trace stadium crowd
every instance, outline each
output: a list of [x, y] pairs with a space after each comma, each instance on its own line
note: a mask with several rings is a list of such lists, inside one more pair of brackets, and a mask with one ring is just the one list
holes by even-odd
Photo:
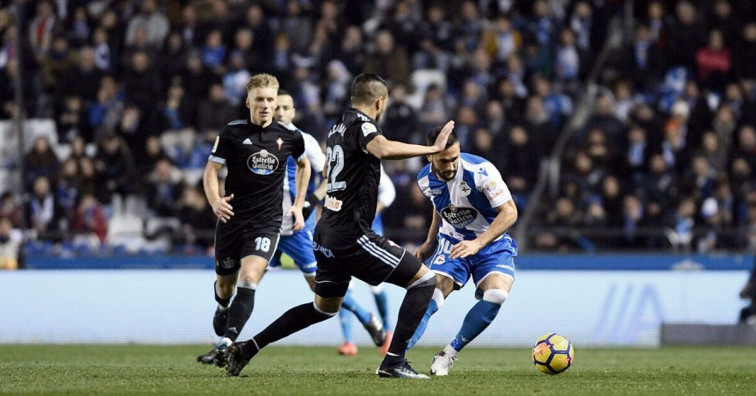
[[[246, 117], [245, 85], [250, 75], [264, 71], [277, 76], [298, 107], [296, 125], [322, 142], [333, 120], [349, 103], [350, 78], [362, 72], [377, 72], [391, 83], [391, 103], [381, 123], [388, 138], [419, 143], [429, 128], [453, 118], [463, 150], [491, 159], [503, 175], [521, 212], [537, 204], [526, 238], [529, 248], [550, 251], [609, 249], [677, 249], [697, 251], [756, 249], [756, 8], [751, 3], [726, 0], [705, 1], [637, 0], [630, 17], [621, 0], [344, 1], [326, 0], [18, 0], [1, 2], [0, 20], [0, 123], [22, 112], [28, 118], [54, 120], [55, 133], [38, 135], [21, 159], [2, 158], [0, 165], [13, 172], [23, 160], [25, 191], [4, 191], [0, 211], [0, 233], [18, 226], [23, 215], [32, 234], [27, 250], [66, 246], [85, 249], [157, 247], [197, 252], [211, 250], [214, 218], [198, 182], [216, 135], [229, 120]], [[418, 243], [426, 234], [431, 212], [414, 179], [421, 162], [407, 160], [387, 168], [397, 188], [397, 201], [383, 215], [388, 236], [404, 243]], [[541, 166], [586, 96], [588, 75], [611, 34], [623, 29], [627, 34], [613, 47], [597, 76], [598, 92], [585, 123], [579, 126], [560, 155], [559, 185], [531, 201]], [[137, 217], [141, 242], [130, 246], [114, 229]], [[14, 81], [20, 73], [23, 84], [23, 108], [14, 101]], [[20, 31], [13, 10], [25, 21]], [[168, 244], [149, 245], [162, 237]]]

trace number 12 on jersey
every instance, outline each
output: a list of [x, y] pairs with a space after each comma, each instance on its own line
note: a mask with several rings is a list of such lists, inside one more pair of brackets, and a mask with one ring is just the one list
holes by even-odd
[[344, 190], [346, 187], [346, 181], [337, 181], [337, 177], [344, 167], [344, 151], [340, 145], [336, 145], [332, 148], [327, 146], [327, 151], [326, 153], [328, 161], [328, 174], [327, 193]]

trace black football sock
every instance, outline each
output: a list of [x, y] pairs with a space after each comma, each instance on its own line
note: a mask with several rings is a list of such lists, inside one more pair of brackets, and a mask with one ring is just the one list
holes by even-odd
[[250, 358], [267, 345], [279, 340], [308, 327], [313, 324], [326, 320], [334, 316], [336, 314], [328, 314], [315, 309], [314, 303], [309, 302], [290, 309], [246, 343], [243, 347], [243, 352], [246, 357]]
[[237, 292], [229, 308], [227, 327], [224, 337], [228, 338], [235, 341], [249, 318], [254, 308], [255, 284], [240, 284], [237, 288]]
[[435, 275], [429, 271], [426, 275], [408, 288], [404, 299], [399, 310], [397, 322], [389, 349], [383, 362], [388, 365], [397, 364], [402, 362], [409, 342], [423, 317], [431, 299], [436, 283]]

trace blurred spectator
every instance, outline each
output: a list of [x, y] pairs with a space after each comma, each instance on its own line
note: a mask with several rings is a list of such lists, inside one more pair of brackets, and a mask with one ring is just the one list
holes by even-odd
[[751, 125], [743, 125], [738, 131], [732, 152], [734, 158], [744, 158], [748, 163], [751, 170], [756, 169], [756, 128]]
[[0, 194], [0, 217], [8, 219], [11, 223], [11, 228], [18, 228], [20, 224], [22, 212], [22, 208], [13, 193], [7, 191]]
[[654, 38], [650, 27], [643, 23], [639, 23], [635, 29], [635, 35], [632, 42], [628, 43], [622, 50], [622, 54], [620, 58], [620, 69], [625, 77], [638, 83], [639, 89], [649, 92], [654, 91], [655, 87], [663, 73], [664, 59], [658, 43]]
[[205, 40], [205, 44], [202, 48], [202, 60], [205, 67], [218, 70], [224, 61], [226, 56], [226, 48], [222, 40], [221, 31], [218, 29], [214, 29], [209, 32]]
[[733, 71], [735, 76], [741, 79], [756, 79], [756, 68], [752, 67], [756, 62], [756, 22], [748, 22], [742, 29], [742, 35], [740, 40], [736, 41], [738, 43], [733, 52]]
[[673, 217], [672, 225], [673, 231], [669, 237], [675, 250], [687, 252], [691, 249], [691, 244], [694, 236], [693, 229], [696, 225], [695, 219], [696, 209], [695, 201], [690, 197], [685, 196], [680, 199]]
[[114, 131], [120, 122], [124, 111], [124, 94], [118, 85], [118, 83], [113, 76], [105, 76], [101, 79], [99, 89], [97, 93], [97, 100], [90, 106], [88, 117], [88, 125], [91, 129], [95, 130], [97, 135], [104, 133], [104, 131]]
[[527, 204], [530, 194], [535, 186], [540, 166], [540, 158], [532, 154], [534, 149], [527, 131], [521, 126], [515, 125], [494, 144], [497, 147], [501, 147], [503, 150], [490, 158], [500, 171], [519, 209], [522, 210]]
[[345, 65], [352, 75], [357, 75], [362, 71], [365, 59], [364, 45], [362, 32], [358, 26], [348, 26], [345, 31], [340, 47], [336, 50], [337, 56]]
[[313, 28], [312, 19], [304, 15], [303, 4], [297, 0], [288, 0], [286, 3], [286, 10], [285, 15], [282, 20], [281, 26], [282, 30], [286, 32], [291, 44], [291, 50], [296, 53], [300, 53], [304, 52], [312, 36]]
[[50, 48], [54, 32], [62, 29], [56, 16], [53, 3], [49, 0], [42, 0], [37, 2], [36, 7], [36, 11], [33, 18], [29, 24], [29, 38], [32, 48], [38, 59], [42, 57]]
[[544, 108], [542, 99], [540, 97], [532, 96], [527, 99], [527, 108], [523, 125], [525, 128], [529, 137], [532, 142], [533, 154], [540, 158], [550, 155], [551, 151], [556, 139], [557, 133], [550, 120], [549, 115]]
[[71, 230], [74, 234], [74, 245], [83, 245], [95, 249], [101, 245], [105, 244], [108, 230], [108, 223], [103, 209], [92, 194], [84, 194], [81, 198], [77, 206], [73, 217]]
[[207, 203], [206, 199], [197, 187], [184, 188], [180, 199], [177, 203], [178, 207], [178, 216], [181, 220], [181, 231], [176, 235], [178, 243], [193, 245], [197, 245], [206, 250], [214, 245], [213, 231], [215, 227], [217, 220], [216, 216], [212, 213], [212, 209]]
[[707, 87], [718, 92], [723, 89], [725, 80], [731, 69], [732, 65], [731, 61], [732, 57], [730, 49], [726, 47], [723, 32], [715, 29], [709, 32], [708, 45], [697, 50], [695, 57], [699, 80]]
[[91, 47], [82, 47], [78, 52], [78, 61], [76, 66], [70, 69], [60, 78], [56, 95], [58, 103], [64, 97], [76, 96], [82, 99], [85, 106], [97, 99], [96, 98], [103, 72], [99, 69], [95, 67], [95, 53]]
[[0, 270], [13, 270], [19, 268], [19, 259], [20, 249], [22, 242], [22, 233], [18, 230], [14, 230], [11, 221], [6, 217], [0, 216]]
[[444, 9], [439, 4], [431, 4], [427, 10], [425, 20], [423, 20], [418, 28], [419, 42], [419, 50], [414, 54], [413, 63], [415, 69], [433, 68], [445, 71], [448, 69], [449, 57], [448, 53], [452, 46], [452, 41], [454, 36], [453, 25], [446, 18]]
[[158, 9], [157, 0], [143, 0], [141, 3], [140, 11], [130, 19], [126, 33], [125, 42], [127, 46], [133, 44], [136, 40], [139, 31], [142, 30], [148, 44], [157, 48], [162, 48], [165, 38], [168, 34], [169, 28], [168, 20], [162, 12]]
[[61, 108], [56, 119], [58, 140], [61, 143], [70, 142], [78, 136], [87, 141], [91, 141], [93, 136], [91, 124], [84, 106], [80, 97], [76, 96], [64, 97]]
[[187, 98], [184, 89], [180, 84], [174, 83], [168, 89], [167, 97], [164, 102], [160, 104], [162, 119], [160, 125], [160, 130], [173, 130], [183, 128], [187, 126], [193, 118], [190, 107], [191, 99]]
[[116, 62], [117, 54], [110, 44], [107, 30], [101, 27], [97, 27], [93, 33], [92, 43], [94, 54], [94, 62], [96, 67], [106, 73], [114, 71]]
[[[338, 60], [333, 60], [328, 63], [326, 70], [326, 77], [323, 102], [323, 112], [325, 117], [331, 119], [336, 118], [343, 111], [344, 107], [348, 105], [350, 96], [349, 89], [352, 76], [344, 64]], [[392, 101], [397, 99], [392, 96]]]
[[545, 215], [544, 224], [558, 229], [554, 232], [550, 231], [541, 232], [537, 234], [534, 243], [538, 248], [563, 252], [574, 250], [578, 248], [578, 234], [573, 232], [567, 232], [567, 228], [574, 228], [579, 226], [582, 216], [575, 207], [574, 202], [568, 198], [564, 197], [556, 198], [555, 205]]
[[390, 82], [395, 83], [409, 83], [410, 62], [406, 50], [402, 47], [396, 45], [392, 33], [386, 30], [381, 30], [376, 35], [374, 44], [375, 48], [374, 52], [368, 54], [363, 68], [363, 72], [375, 73], [385, 78]]
[[165, 48], [159, 53], [156, 65], [162, 82], [166, 84], [171, 84], [176, 77], [180, 76], [184, 63], [185, 65], [188, 48], [185, 44], [179, 31], [171, 31], [166, 38]]
[[687, 1], [681, 1], [676, 4], [675, 13], [675, 18], [669, 25], [667, 40], [667, 53], [670, 65], [693, 65], [695, 61], [696, 50], [701, 47], [706, 41], [706, 34], [707, 30], [699, 20], [698, 11], [693, 4]]
[[81, 188], [79, 184], [79, 168], [77, 159], [68, 157], [63, 163], [56, 179], [55, 194], [55, 199], [64, 217], [69, 220], [73, 219], [74, 211], [76, 204], [80, 197], [79, 192]]
[[73, 11], [73, 13], [67, 24], [66, 29], [69, 42], [75, 47], [79, 47], [88, 43], [92, 33], [88, 15], [86, 8], [82, 6], [78, 6]]
[[225, 98], [229, 103], [236, 108], [243, 106], [247, 95], [246, 89], [246, 85], [251, 75], [246, 66], [245, 61], [244, 54], [237, 50], [233, 50], [230, 55], [228, 69], [223, 78], [223, 83]]
[[171, 217], [177, 214], [177, 204], [184, 188], [183, 184], [174, 174], [175, 167], [166, 159], [159, 159], [156, 164], [147, 186], [148, 207], [152, 210], [155, 216], [162, 217]]
[[214, 83], [210, 85], [208, 94], [206, 99], [202, 100], [199, 107], [199, 114], [197, 124], [199, 130], [210, 130], [208, 129], [218, 130], [222, 129], [228, 121], [237, 118], [237, 113], [235, 107], [230, 104], [226, 99], [224, 87], [221, 83]]
[[38, 176], [33, 183], [32, 193], [29, 199], [27, 215], [29, 220], [27, 224], [35, 233], [38, 239], [47, 240], [60, 240], [59, 230], [59, 222], [61, 215], [59, 209], [51, 189], [51, 185], [47, 176]]
[[30, 189], [37, 178], [44, 177], [48, 180], [55, 180], [55, 176], [58, 170], [59, 162], [57, 156], [51, 147], [50, 142], [46, 136], [38, 136], [34, 141], [32, 148], [25, 156], [25, 166], [26, 188]]
[[406, 102], [407, 93], [406, 88], [403, 84], [392, 84], [391, 89], [390, 100], [384, 116], [382, 118], [383, 124], [382, 129], [387, 139], [419, 143], [423, 140], [422, 134], [426, 131], [422, 131], [418, 124], [418, 115], [414, 108]]
[[152, 120], [153, 116], [156, 112], [157, 106], [162, 94], [164, 93], [161, 81], [147, 53], [142, 51], [137, 51], [131, 55], [127, 71], [125, 73], [123, 80], [124, 101], [128, 105], [136, 106], [144, 118], [148, 123]]
[[444, 93], [439, 86], [435, 84], [432, 84], [427, 87], [423, 101], [419, 113], [419, 120], [427, 127], [440, 125], [447, 120], [451, 110], [451, 106], [448, 102]]
[[133, 190], [134, 185], [133, 158], [130, 150], [121, 138], [113, 134], [110, 134], [103, 137], [100, 142], [94, 164], [97, 176], [96, 189], [97, 191], [96, 196], [98, 201], [106, 205], [111, 204], [114, 195], [117, 194], [123, 198]]

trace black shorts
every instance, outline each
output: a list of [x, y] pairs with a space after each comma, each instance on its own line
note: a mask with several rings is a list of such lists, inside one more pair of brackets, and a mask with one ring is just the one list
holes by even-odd
[[344, 241], [336, 243], [316, 227], [313, 244], [317, 265], [315, 293], [322, 297], [343, 297], [346, 293], [352, 276], [362, 280], [371, 285], [377, 285], [383, 282], [392, 283], [404, 288], [423, 265], [419, 260], [405, 250], [384, 237], [371, 232], [355, 239]]
[[246, 228], [239, 228], [225, 227], [220, 223], [216, 229], [215, 264], [215, 270], [218, 275], [229, 275], [234, 273], [239, 270], [242, 258], [253, 255], [258, 256], [269, 262], [276, 251], [280, 236], [280, 227]]

